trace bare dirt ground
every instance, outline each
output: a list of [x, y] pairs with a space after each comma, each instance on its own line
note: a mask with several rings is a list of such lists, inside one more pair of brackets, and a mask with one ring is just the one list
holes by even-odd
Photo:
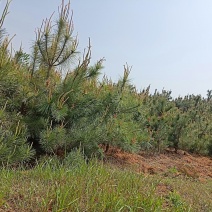
[[207, 157], [196, 155], [190, 154], [184, 151], [180, 150], [176, 153], [172, 150], [168, 149], [162, 154], [149, 154], [142, 152], [138, 154], [127, 153], [120, 150], [116, 148], [111, 148], [106, 154], [106, 160], [110, 163], [124, 167], [129, 166], [134, 168], [136, 172], [147, 174], [159, 174], [176, 176], [184, 175], [185, 176], [194, 178], [203, 181], [207, 179], [212, 179], [212, 157]]

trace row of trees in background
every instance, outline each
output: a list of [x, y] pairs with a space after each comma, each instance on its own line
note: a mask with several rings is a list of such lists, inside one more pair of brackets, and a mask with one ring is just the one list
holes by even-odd
[[[9, 1], [6, 6], [0, 21], [0, 162], [11, 164], [27, 161], [44, 154], [66, 157], [73, 149], [80, 148], [86, 157], [94, 155], [102, 156], [112, 146], [118, 147], [126, 151], [138, 151], [143, 150], [151, 152], [162, 152], [168, 147], [172, 147], [176, 150], [181, 149], [207, 155], [212, 155], [212, 107], [212, 91], [208, 91], [207, 98], [194, 95], [173, 99], [169, 91], [156, 92], [150, 95], [148, 88], [139, 93], [129, 82], [128, 77], [131, 68], [125, 65], [123, 78], [115, 83], [105, 77], [100, 81], [98, 77], [103, 67], [103, 59], [90, 66], [91, 52], [90, 44], [80, 60], [78, 59], [77, 44], [77, 38], [72, 35], [73, 31], [72, 20], [69, 15], [70, 3], [66, 4], [62, 3], [57, 21], [53, 24], [50, 18], [44, 21], [41, 28], [37, 31], [32, 55], [25, 54], [21, 49], [14, 54], [9, 51], [10, 40], [4, 36], [3, 22], [7, 14]], [[68, 70], [65, 75], [62, 70]]]

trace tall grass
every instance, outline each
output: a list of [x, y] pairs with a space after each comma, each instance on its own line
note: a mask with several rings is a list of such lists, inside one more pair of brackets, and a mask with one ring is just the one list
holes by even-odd
[[[3, 168], [0, 172], [1, 183], [0, 186], [0, 211], [48, 211], [106, 211], [190, 211], [192, 207], [181, 196], [175, 189], [167, 192], [166, 196], [158, 194], [157, 187], [162, 181], [158, 178], [146, 177], [128, 170], [121, 170], [117, 168], [112, 168], [96, 160], [92, 160], [87, 165], [80, 156], [78, 161], [72, 162], [67, 161], [62, 164], [57, 160], [53, 158], [39, 162], [35, 168], [28, 170], [21, 168], [14, 170]], [[205, 207], [210, 208], [209, 205]]]

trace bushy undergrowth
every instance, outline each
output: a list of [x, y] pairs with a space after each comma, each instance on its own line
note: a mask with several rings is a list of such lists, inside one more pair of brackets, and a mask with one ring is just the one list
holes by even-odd
[[0, 155], [0, 162], [4, 164], [16, 164], [20, 162], [28, 161], [34, 157], [39, 157], [44, 154], [55, 155], [65, 159], [73, 149], [78, 148], [82, 149], [85, 157], [89, 158], [95, 155], [101, 157], [112, 145], [127, 151], [136, 151], [143, 150], [155, 152], [161, 152], [168, 147], [173, 147], [176, 151], [180, 148], [190, 151], [207, 155], [211, 155], [212, 113], [211, 102], [212, 104], [211, 91], [208, 91], [207, 99], [200, 96], [191, 95], [183, 98], [172, 99], [171, 92], [165, 91], [149, 94], [149, 88], [139, 92], [128, 81], [130, 67], [126, 65], [124, 69], [124, 76], [117, 82], [113, 82], [105, 77], [100, 81], [98, 77], [103, 67], [103, 59], [98, 60], [94, 65], [90, 65], [91, 55], [90, 41], [88, 48], [80, 59], [77, 50], [78, 39], [73, 35], [73, 25], [72, 20], [69, 16], [70, 4], [65, 5], [63, 0], [57, 22], [53, 23], [50, 19], [43, 22], [42, 27], [37, 31], [32, 54], [26, 54], [21, 49], [13, 54], [9, 50], [10, 40], [4, 36], [3, 24], [8, 10], [9, 2], [7, 3], [0, 22]]

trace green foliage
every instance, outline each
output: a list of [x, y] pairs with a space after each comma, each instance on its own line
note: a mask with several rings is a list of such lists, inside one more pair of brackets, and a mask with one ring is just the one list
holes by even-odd
[[5, 165], [16, 164], [20, 162], [28, 161], [29, 160], [33, 157], [34, 153], [34, 152], [31, 148], [27, 143], [27, 136], [26, 127], [21, 119], [18, 115], [5, 112], [6, 104], [5, 107], [1, 109], [0, 110], [0, 158], [1, 158], [0, 162]]
[[41, 27], [37, 32], [32, 54], [25, 53], [21, 48], [13, 55], [8, 49], [11, 40], [3, 36], [2, 26], [8, 10], [9, 2], [8, 0], [0, 22], [0, 104], [2, 116], [8, 118], [1, 118], [1, 162], [14, 162], [29, 160], [33, 154], [31, 147], [37, 152], [37, 157], [41, 154], [53, 154], [64, 157], [77, 148], [82, 149], [83, 154], [88, 158], [95, 155], [101, 157], [108, 151], [111, 146], [134, 152], [142, 150], [156, 152], [163, 152], [167, 147], [174, 148], [176, 152], [179, 148], [202, 154], [211, 154], [212, 114], [212, 92], [208, 90], [208, 98], [192, 95], [181, 98], [172, 99], [170, 91], [155, 91], [154, 95], [149, 93], [149, 87], [140, 93], [130, 83], [128, 79], [131, 69], [128, 65], [124, 66], [124, 75], [118, 82], [114, 83], [105, 76], [101, 81], [97, 78], [103, 68], [104, 58], [91, 65], [91, 47], [90, 42], [81, 59], [76, 60], [78, 39], [73, 36], [73, 30], [72, 15], [69, 19], [70, 3], [65, 5], [63, 0], [59, 12], [59, 16], [55, 24], [51, 23], [51, 18], [44, 21]]
[[[185, 127], [186, 131], [185, 129], [186, 134], [183, 135], [183, 139], [182, 148], [189, 150], [189, 151], [204, 154], [209, 154], [209, 148], [208, 148], [210, 141], [212, 130], [211, 120], [212, 116], [211, 103], [211, 99], [209, 95], [208, 94], [208, 98], [203, 98], [199, 95], [195, 96], [193, 95], [189, 95], [191, 96], [187, 96], [183, 99], [177, 99], [176, 102], [177, 105], [180, 110], [183, 111], [184, 116], [187, 116], [187, 119], [191, 119], [190, 120]], [[187, 105], [187, 109], [185, 111], [185, 105]]]
[[46, 78], [49, 79], [52, 69], [55, 67], [63, 65], [75, 56], [76, 52], [77, 44], [77, 39], [72, 36], [73, 29], [72, 16], [69, 20], [70, 3], [65, 5], [63, 1], [61, 8], [59, 12], [59, 16], [55, 24], [53, 26], [50, 18], [45, 20], [42, 24], [41, 28], [37, 30], [36, 37], [36, 41], [34, 47], [32, 76], [37, 66], [44, 66], [47, 71]]
[[[1, 95], [1, 106], [7, 101], [7, 112], [17, 114], [19, 114], [26, 127], [26, 135], [25, 139], [36, 148], [41, 148], [43, 153], [58, 155], [58, 152], [63, 155], [67, 154], [75, 148], [82, 148], [85, 155], [89, 157], [96, 155], [102, 156], [104, 152], [100, 149], [101, 144], [116, 146], [129, 151], [136, 150], [136, 139], [133, 133], [134, 129], [130, 112], [137, 106], [137, 99], [134, 104], [124, 103], [128, 100], [123, 96], [127, 95], [130, 97], [130, 90], [125, 88], [128, 84], [129, 67], [125, 65], [124, 76], [117, 83], [113, 83], [105, 77], [100, 83], [97, 78], [102, 68], [103, 59], [98, 60], [95, 65], [90, 65], [91, 55], [91, 48], [90, 43], [82, 58], [74, 68], [69, 68], [66, 74], [59, 72], [60, 66], [65, 67], [62, 65], [72, 63], [77, 51], [77, 39], [72, 36], [73, 31], [72, 16], [69, 20], [69, 10], [70, 4], [65, 5], [63, 1], [59, 14], [59, 18], [55, 25], [51, 25], [51, 18], [46, 20], [37, 32], [36, 40], [34, 45], [31, 62], [29, 59], [29, 55], [20, 50], [16, 52], [14, 56], [10, 55], [7, 51], [7, 45], [2, 51], [5, 58], [2, 62], [0, 91]], [[37, 153], [41, 152], [37, 149]]]
[[184, 133], [188, 131], [186, 128], [186, 126], [189, 122], [189, 119], [187, 114], [183, 114], [182, 112], [177, 109], [175, 110], [174, 110], [172, 114], [170, 114], [169, 124], [168, 137], [168, 141], [170, 142], [169, 146], [174, 148], [176, 153], [180, 146], [181, 148], [180, 144], [183, 134]]
[[27, 139], [28, 134], [27, 131], [27, 127], [24, 122], [19, 112], [19, 108], [22, 101], [22, 94], [24, 83], [24, 78], [22, 78], [26, 72], [20, 72], [20, 67], [9, 52], [8, 49], [10, 42], [7, 38], [3, 38], [4, 32], [3, 26], [4, 20], [8, 12], [10, 1], [7, 1], [0, 20], [0, 98], [0, 161], [1, 165], [9, 165], [30, 160], [33, 156], [34, 152], [29, 144], [28, 146]]
[[180, 211], [178, 212], [182, 211], [186, 211], [188, 208], [188, 207], [182, 199], [180, 195], [175, 191], [172, 192], [171, 191], [168, 197], [171, 202], [173, 205], [175, 209], [175, 211]]
[[174, 148], [177, 153], [177, 149], [183, 149], [192, 152], [200, 153], [205, 155], [209, 154], [210, 148], [210, 139], [212, 131], [212, 126], [210, 121], [212, 117], [210, 90], [208, 93], [208, 98], [203, 98], [199, 95], [196, 96], [192, 95], [181, 98], [172, 99], [170, 95], [171, 93], [164, 90], [160, 93], [156, 91], [153, 95], [149, 94], [149, 88], [148, 88], [140, 93], [142, 103], [139, 111], [135, 114], [134, 119], [140, 126], [143, 136], [140, 147], [144, 150], [157, 151], [163, 151], [166, 147]]
[[51, 127], [46, 129], [46, 130], [41, 132], [40, 139], [40, 143], [44, 151], [48, 153], [53, 153], [57, 151], [58, 149], [63, 148], [64, 148], [65, 145], [67, 140], [66, 131], [62, 126], [57, 126], [52, 129]]
[[145, 128], [148, 133], [149, 137], [146, 145], [142, 144], [142, 146], [148, 148], [148, 146], [154, 149], [157, 149], [158, 153], [169, 145], [168, 143], [169, 123], [171, 115], [173, 108], [173, 103], [169, 100], [171, 99], [170, 94], [171, 93], [164, 90], [163, 90], [161, 94], [159, 92], [155, 91], [154, 95], [148, 95], [148, 91], [147, 89], [147, 94], [145, 94], [143, 101], [143, 103], [140, 115], [142, 118], [141, 117], [139, 121], [141, 127]]

